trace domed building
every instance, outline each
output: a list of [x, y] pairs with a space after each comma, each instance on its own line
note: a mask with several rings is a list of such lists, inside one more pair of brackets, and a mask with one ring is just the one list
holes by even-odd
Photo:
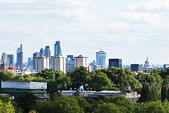
[[145, 62], [144, 67], [145, 68], [151, 68], [151, 64], [148, 57], [147, 58]]
[[148, 57], [147, 58], [144, 65], [144, 72], [146, 73], [150, 73], [152, 71], [152, 67]]

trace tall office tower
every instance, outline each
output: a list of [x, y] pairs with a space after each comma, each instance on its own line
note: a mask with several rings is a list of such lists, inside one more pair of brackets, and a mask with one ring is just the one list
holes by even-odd
[[74, 70], [74, 56], [72, 55], [67, 55], [66, 62], [66, 73], [67, 73]]
[[39, 53], [40, 53], [41, 58], [43, 55], [44, 57], [44, 52], [43, 48], [41, 48]]
[[77, 67], [84, 66], [82, 67], [87, 67], [88, 69], [88, 58], [86, 57], [81, 56], [83, 55], [79, 55], [79, 56], [74, 58], [75, 65], [73, 66]]
[[4, 65], [8, 64], [8, 57], [7, 53], [4, 52], [2, 55], [2, 64], [6, 64]]
[[23, 67], [23, 56], [22, 45], [21, 43], [20, 48], [17, 49], [17, 61], [16, 65], [17, 69], [22, 69]]
[[59, 70], [65, 73], [66, 73], [66, 64], [65, 57], [59, 56], [55, 56], [57, 57], [52, 57], [52, 63], [51, 68], [53, 68], [55, 70]]
[[11, 69], [14, 64], [14, 55], [12, 54], [8, 54], [8, 64]]
[[143, 72], [143, 65], [141, 64], [131, 64], [131, 71], [134, 72]]
[[122, 59], [109, 59], [109, 67], [122, 68]]
[[44, 70], [45, 69], [49, 69], [49, 57], [36, 57], [35, 60], [35, 72], [39, 72]]
[[50, 48], [49, 46], [46, 46], [44, 52], [44, 56], [47, 57], [51, 57], [51, 53]]
[[54, 45], [54, 56], [62, 56], [61, 46], [60, 45], [60, 41], [56, 41], [56, 43]]
[[40, 53], [38, 52], [37, 52], [33, 54], [33, 68], [35, 71], [35, 59], [36, 57], [40, 57]]
[[27, 67], [30, 69], [34, 68], [33, 67], [33, 60], [30, 56], [28, 59]]
[[96, 52], [96, 64], [101, 66], [99, 67], [101, 68], [105, 68], [106, 62], [106, 52], [102, 51], [98, 51], [100, 52]]

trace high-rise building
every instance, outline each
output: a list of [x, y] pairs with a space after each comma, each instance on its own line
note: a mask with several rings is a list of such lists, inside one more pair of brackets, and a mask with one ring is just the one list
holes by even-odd
[[41, 58], [43, 55], [44, 57], [44, 52], [43, 48], [41, 48], [39, 53], [40, 53]]
[[89, 68], [88, 67], [88, 57], [83, 57], [82, 55], [78, 55], [80, 56], [74, 58], [75, 66], [76, 67], [80, 67], [81, 66]]
[[51, 53], [50, 46], [46, 46], [44, 52], [44, 56], [47, 57], [51, 57]]
[[17, 49], [17, 60], [16, 65], [17, 69], [23, 69], [23, 56], [22, 45], [21, 43], [20, 48]]
[[33, 67], [33, 60], [30, 56], [28, 59], [27, 67], [30, 69], [34, 68]]
[[39, 52], [35, 52], [33, 55], [33, 68], [35, 71], [35, 59], [36, 57], [40, 57], [40, 53]]
[[14, 55], [12, 54], [8, 54], [8, 64], [11, 69], [14, 64]]
[[122, 68], [122, 59], [109, 59], [109, 67]]
[[143, 65], [141, 64], [131, 64], [131, 71], [134, 72], [143, 72]]
[[53, 68], [55, 70], [59, 70], [65, 73], [66, 73], [66, 64], [65, 57], [59, 56], [55, 56], [57, 57], [52, 57], [52, 63], [51, 68]]
[[98, 51], [100, 52], [96, 52], [96, 64], [101, 66], [99, 67], [101, 68], [105, 68], [106, 62], [106, 52], [102, 51]]
[[2, 55], [2, 60], [1, 58], [2, 62], [1, 60], [2, 64], [6, 64], [4, 65], [8, 64], [8, 54], [4, 52]]
[[61, 45], [60, 46], [60, 41], [56, 41], [56, 43], [54, 45], [54, 56], [62, 56]]
[[74, 56], [72, 55], [67, 55], [66, 62], [66, 73], [67, 73], [74, 70]]
[[45, 69], [49, 69], [49, 57], [36, 57], [35, 60], [35, 72], [39, 72], [44, 70]]

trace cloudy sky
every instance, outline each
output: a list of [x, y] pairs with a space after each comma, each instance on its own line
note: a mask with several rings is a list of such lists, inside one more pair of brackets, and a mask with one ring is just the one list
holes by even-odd
[[169, 0], [0, 0], [0, 55], [3, 52], [11, 53], [16, 55], [16, 50], [19, 44], [23, 43], [24, 58], [25, 62], [28, 56], [29, 58], [35, 52], [48, 45], [50, 46], [53, 54], [53, 46], [56, 40], [60, 40], [62, 48], [63, 55], [72, 54], [76, 56], [80, 54], [89, 57], [89, 61], [95, 60], [95, 52], [101, 49], [107, 52], [107, 58], [123, 58], [123, 64], [136, 63], [141, 63], [143, 64], [147, 56], [148, 56], [152, 64], [160, 64], [169, 63]]

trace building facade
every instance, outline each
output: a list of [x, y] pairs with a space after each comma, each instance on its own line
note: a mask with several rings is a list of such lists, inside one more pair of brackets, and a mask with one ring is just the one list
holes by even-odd
[[40, 53], [41, 58], [43, 55], [44, 57], [44, 52], [43, 48], [41, 48], [39, 53]]
[[134, 72], [143, 72], [143, 65], [141, 64], [131, 64], [131, 71]]
[[73, 66], [78, 67], [82, 66], [88, 68], [88, 64], [89, 66], [88, 61], [88, 57], [83, 57], [82, 55], [78, 55], [80, 56], [74, 58], [74, 63], [75, 65]]
[[53, 68], [55, 70], [59, 70], [65, 73], [66, 73], [66, 62], [65, 57], [59, 56], [54, 57], [50, 58], [52, 59], [52, 64], [51, 62], [52, 66], [51, 64], [52, 67], [50, 68]]
[[40, 57], [40, 53], [39, 52], [35, 52], [33, 55], [33, 68], [35, 71], [35, 58]]
[[14, 55], [12, 54], [8, 54], [8, 64], [10, 68], [14, 65]]
[[66, 62], [66, 73], [67, 73], [74, 70], [74, 56], [72, 55], [67, 55]]
[[19, 48], [17, 50], [17, 57], [16, 68], [19, 69], [23, 69], [23, 57], [22, 44], [21, 44]]
[[60, 41], [56, 41], [56, 43], [54, 45], [54, 56], [62, 56], [61, 45], [60, 46]]
[[105, 68], [106, 62], [106, 52], [102, 51], [98, 51], [100, 52], [96, 52], [96, 64], [100, 66], [100, 68]]
[[122, 59], [109, 59], [109, 67], [122, 68]]
[[1, 63], [4, 64], [8, 64], [8, 54], [4, 52], [2, 55], [1, 61], [2, 59]]
[[45, 69], [49, 69], [49, 57], [36, 57], [35, 60], [35, 72], [39, 72], [45, 70]]

